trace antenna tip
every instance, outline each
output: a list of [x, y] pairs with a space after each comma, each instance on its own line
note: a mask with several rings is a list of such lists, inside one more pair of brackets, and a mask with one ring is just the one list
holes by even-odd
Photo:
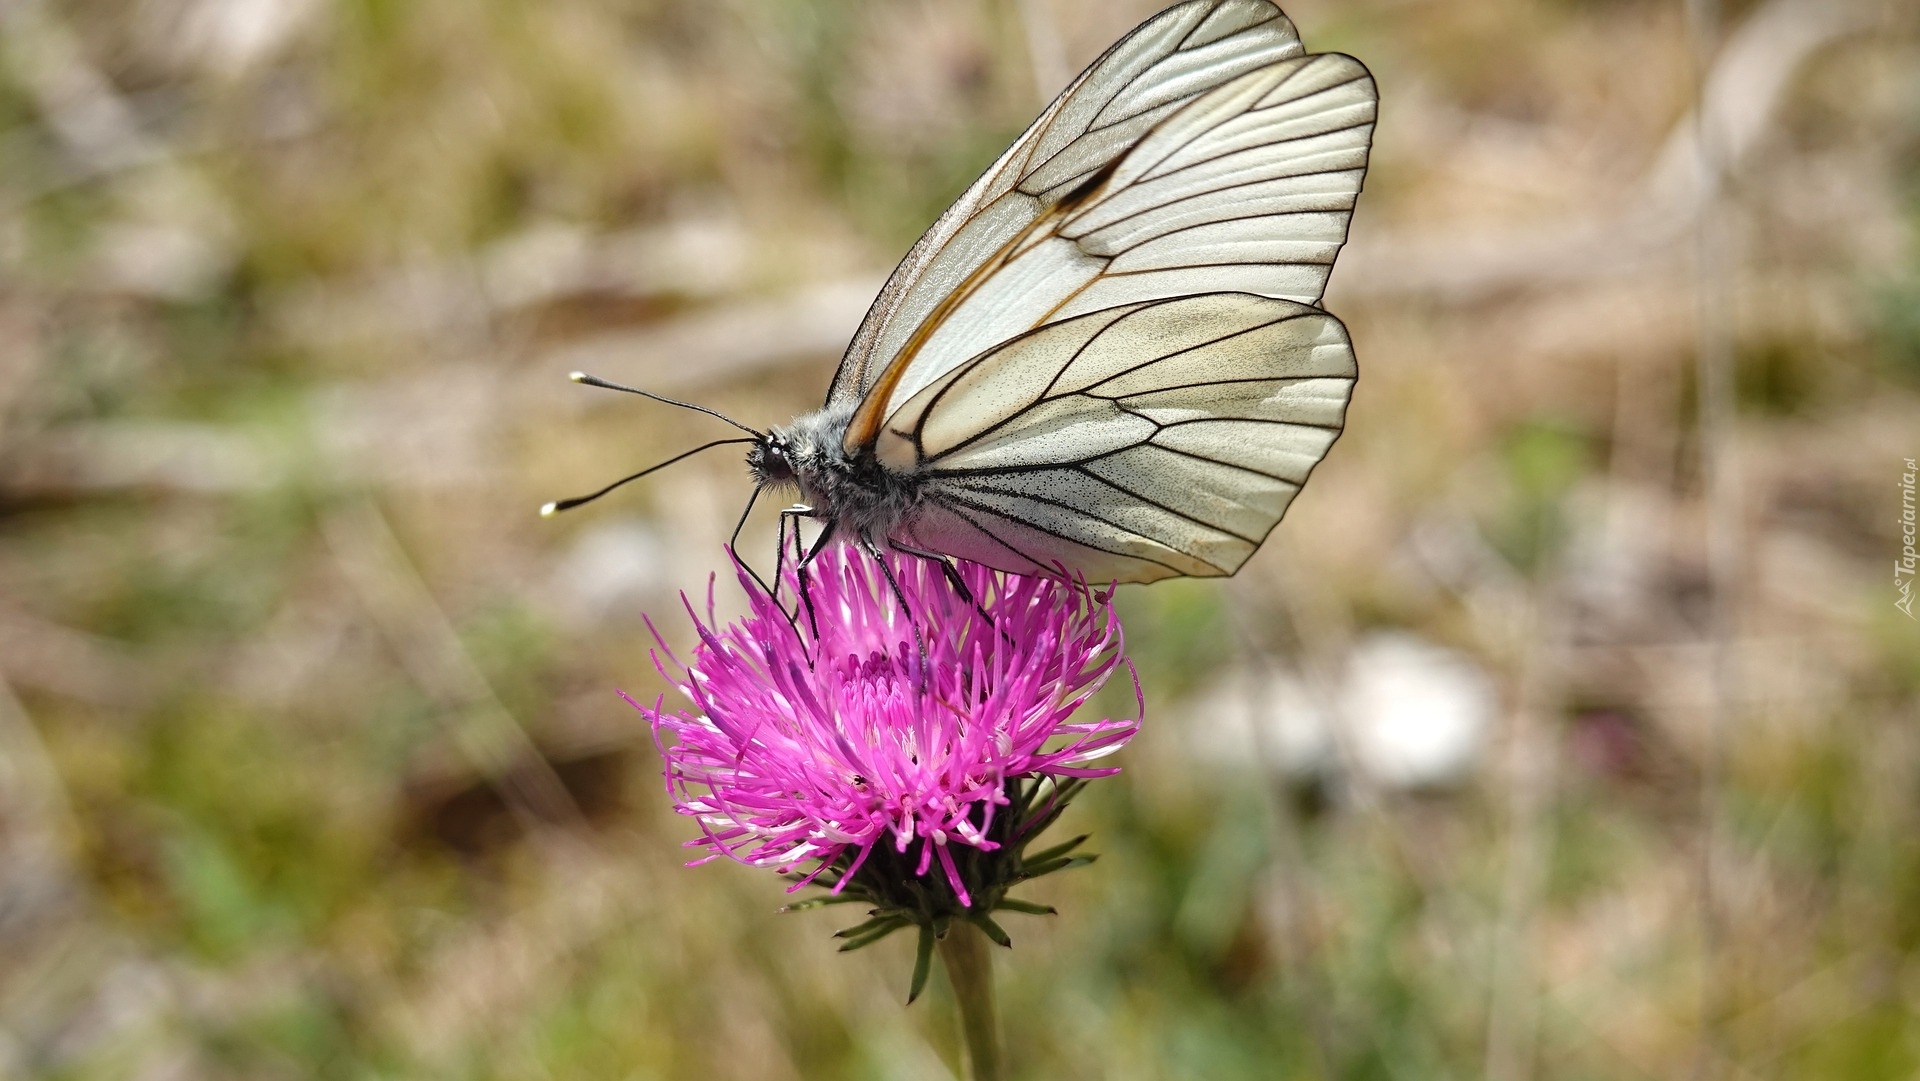
[[577, 383], [584, 383], [590, 378], [587, 373], [580, 371], [574, 371], [569, 373], [568, 377], [570, 381]]
[[549, 518], [555, 515], [559, 509], [557, 502], [550, 502], [541, 506], [539, 510], [539, 515], [544, 518]]

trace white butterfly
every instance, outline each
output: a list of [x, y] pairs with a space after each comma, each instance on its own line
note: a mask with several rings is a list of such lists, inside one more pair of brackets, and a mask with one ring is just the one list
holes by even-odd
[[1360, 62], [1340, 54], [1306, 55], [1291, 22], [1268, 0], [1188, 0], [1143, 23], [1084, 72], [914, 246], [876, 299], [839, 367], [823, 409], [745, 441], [757, 491], [795, 484], [805, 501], [793, 511], [825, 524], [814, 550], [836, 535], [933, 558], [955, 557], [1018, 573], [1070, 573], [1092, 583], [1233, 574], [1262, 542], [1341, 431], [1357, 368], [1345, 327], [1318, 306], [1362, 184], [1376, 112], [1376, 86]]

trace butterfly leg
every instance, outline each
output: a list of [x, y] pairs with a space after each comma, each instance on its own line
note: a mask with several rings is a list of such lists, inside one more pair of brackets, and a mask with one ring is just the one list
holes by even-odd
[[979, 611], [980, 607], [969, 588], [961, 577], [952, 557], [939, 553], [921, 549], [902, 542], [896, 538], [888, 537], [888, 545], [895, 551], [936, 562], [941, 568], [948, 582], [963, 599]]
[[867, 532], [863, 531], [860, 536], [860, 542], [865, 552], [878, 563], [904, 616], [913, 629], [917, 655], [919, 662], [919, 676], [921, 684], [925, 685], [929, 663], [929, 657], [919, 623], [915, 618], [895, 575], [883, 552]]
[[778, 514], [775, 556], [774, 581], [777, 587], [784, 577], [787, 531], [789, 518], [795, 516], [798, 511], [797, 507], [783, 510]]
[[[728, 545], [729, 551], [738, 559], [738, 541], [741, 533], [761, 491], [755, 487], [730, 537]], [[740, 560], [740, 565], [745, 568], [752, 579], [779, 608], [776, 590], [771, 586], [744, 560]], [[777, 586], [780, 567], [777, 559], [775, 569], [775, 582]]]
[[810, 562], [812, 557], [807, 554], [800, 528], [800, 519], [815, 517], [814, 507], [802, 504], [797, 504], [785, 511], [785, 517], [792, 520], [792, 535], [793, 553], [797, 567]]
[[738, 544], [740, 536], [762, 489], [755, 487], [729, 539], [728, 548], [734, 559], [769, 598], [781, 613], [795, 633], [796, 639], [801, 640], [804, 653], [806, 649], [798, 623], [798, 608], [789, 613], [779, 601], [777, 590], [784, 564], [784, 532], [789, 511], [783, 511], [779, 520], [780, 533], [776, 542], [776, 560], [773, 573], [773, 584], [769, 585], [750, 564], [738, 556]]
[[[801, 602], [807, 614], [809, 624], [817, 641], [819, 637], [817, 615], [811, 598], [809, 586], [809, 567], [831, 540], [835, 533], [836, 523], [830, 519], [813, 544], [799, 561], [796, 568], [796, 575]], [[799, 528], [796, 520], [794, 531], [798, 551]]]
[[[954, 558], [940, 553], [924, 550], [905, 544], [894, 538], [889, 538], [888, 543], [897, 551], [939, 563], [949, 583], [963, 600], [971, 606], [987, 627], [996, 626], [994, 618], [972, 592], [960, 575]], [[1015, 644], [1013, 636], [1005, 629], [1001, 627], [999, 636], [1010, 645]]]
[[[813, 508], [804, 504], [796, 504], [779, 512], [776, 545], [775, 579], [777, 584], [784, 576], [789, 524], [791, 522], [793, 546], [792, 550], [797, 569], [801, 569], [807, 559], [800, 530], [799, 519], [813, 516]], [[796, 613], [799, 603], [796, 599]]]
[[976, 611], [989, 626], [993, 623], [993, 617], [976, 598], [959, 573], [956, 562], [952, 556], [917, 548], [890, 537], [887, 542], [894, 550], [938, 563], [946, 579], [960, 597]]

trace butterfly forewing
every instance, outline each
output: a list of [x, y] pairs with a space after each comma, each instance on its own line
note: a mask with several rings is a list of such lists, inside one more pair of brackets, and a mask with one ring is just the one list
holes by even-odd
[[1357, 371], [1346, 330], [1318, 305], [1365, 176], [1377, 95], [1365, 67], [1345, 55], [1306, 55], [1290, 24], [1268, 0], [1190, 0], [1151, 20], [1093, 64], [918, 243], [875, 303], [838, 372], [828, 405], [857, 405], [840, 441], [848, 456], [869, 455], [914, 486], [914, 506], [889, 528], [896, 543], [1024, 573], [1070, 572], [1098, 582], [1234, 574], [1278, 521], [1340, 432]]
[[[905, 359], [915, 363], [909, 386], [916, 390], [959, 363], [1012, 336], [1003, 328], [1019, 323], [1016, 332], [1042, 324], [1059, 297], [1037, 296], [1022, 306], [1018, 319], [976, 320], [989, 304], [966, 302], [1008, 252], [1007, 248], [1088, 177], [1113, 164], [1164, 118], [1207, 90], [1304, 51], [1291, 24], [1268, 0], [1190, 0], [1148, 21], [1092, 64], [916, 244], [882, 290], [852, 342], [829, 393], [828, 404], [865, 399], [893, 363]], [[1066, 250], [1056, 247], [1036, 256], [1035, 269], [1076, 262]], [[1083, 280], [1096, 263], [1085, 259], [1064, 268], [1073, 280]], [[994, 290], [980, 301], [1006, 303], [1006, 290]], [[934, 350], [927, 331], [946, 331]], [[870, 442], [878, 424], [872, 424], [859, 442]], [[921, 342], [902, 358], [917, 336]]]
[[991, 346], [1045, 323], [1130, 303], [1205, 292], [1239, 291], [1317, 304], [1347, 229], [1364, 173], [1375, 108], [1374, 84], [1358, 61], [1331, 54], [1284, 59], [1239, 76], [1182, 105], [1081, 189], [1044, 209], [950, 292], [911, 336], [874, 386], [845, 437], [849, 450], [872, 442], [885, 416], [957, 366]]

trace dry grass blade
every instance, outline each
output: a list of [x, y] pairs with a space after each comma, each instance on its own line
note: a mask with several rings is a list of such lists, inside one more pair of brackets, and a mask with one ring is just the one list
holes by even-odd
[[415, 681], [446, 710], [454, 741], [470, 758], [475, 768], [494, 785], [524, 825], [538, 835], [550, 832], [546, 827], [568, 827], [577, 841], [585, 837], [580, 809], [517, 720], [505, 709], [461, 642], [458, 634], [434, 600], [379, 509], [364, 500], [328, 513], [321, 528], [342, 572]]

